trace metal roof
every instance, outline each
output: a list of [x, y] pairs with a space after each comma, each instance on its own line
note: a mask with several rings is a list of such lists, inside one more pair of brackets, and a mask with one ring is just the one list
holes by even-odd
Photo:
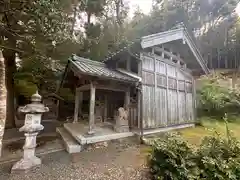
[[138, 79], [123, 73], [117, 70], [114, 70], [107, 67], [105, 63], [94, 61], [73, 55], [72, 59], [70, 59], [70, 66], [72, 69], [74, 71], [78, 73], [84, 74], [92, 76], [103, 77], [101, 78], [111, 79], [119, 81], [130, 82], [132, 83], [140, 81]]

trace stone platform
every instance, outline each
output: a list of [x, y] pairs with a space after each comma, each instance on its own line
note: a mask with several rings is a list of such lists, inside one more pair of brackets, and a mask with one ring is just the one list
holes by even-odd
[[[112, 127], [108, 124], [100, 124], [96, 125], [95, 130], [94, 128], [95, 134], [93, 135], [89, 135], [88, 132], [88, 125], [81, 123], [65, 123], [64, 126], [64, 130], [63, 129], [59, 130], [58, 128], [57, 132], [61, 135], [65, 145], [66, 149], [69, 153], [76, 153], [76, 150], [81, 152], [82, 147], [80, 146], [84, 146], [84, 145], [107, 141], [119, 139], [130, 137], [136, 135], [132, 132], [128, 132], [118, 133], [114, 131]], [[63, 132], [64, 131], [64, 133], [60, 133]]]

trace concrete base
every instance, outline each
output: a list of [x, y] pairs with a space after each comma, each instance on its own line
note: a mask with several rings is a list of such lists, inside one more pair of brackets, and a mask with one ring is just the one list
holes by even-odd
[[15, 164], [14, 165], [12, 168], [11, 173], [26, 172], [30, 171], [31, 169], [35, 168], [40, 165], [41, 165], [41, 159], [35, 156], [36, 157], [31, 157], [31, 159], [22, 159]]
[[89, 135], [88, 132], [88, 126], [80, 123], [68, 123], [64, 124], [64, 127], [72, 137], [78, 141], [80, 145], [91, 144], [118, 139], [125, 138], [129, 137], [134, 136], [134, 133], [130, 132], [117, 133], [107, 125], [99, 125], [94, 128], [95, 133], [93, 134], [95, 135]]
[[67, 132], [65, 128], [57, 128], [56, 131], [60, 134], [62, 138], [67, 152], [71, 154], [72, 153], [77, 153], [81, 152], [82, 148], [82, 146]]
[[[143, 135], [148, 135], [160, 133], [165, 132], [176, 130], [187, 128], [195, 127], [195, 124], [191, 123], [189, 124], [185, 124], [172, 126], [160, 128], [151, 129], [147, 129], [143, 130]], [[140, 131], [136, 131], [134, 132], [138, 135], [141, 135]]]

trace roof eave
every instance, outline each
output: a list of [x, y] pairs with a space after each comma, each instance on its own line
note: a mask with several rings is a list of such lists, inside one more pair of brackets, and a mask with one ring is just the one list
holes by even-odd
[[203, 59], [199, 53], [198, 51], [199, 51], [195, 44], [190, 38], [191, 38], [186, 29], [182, 27], [180, 28], [163, 32], [147, 36], [143, 37], [142, 38], [141, 45], [143, 49], [144, 49], [158, 45], [159, 45], [177, 40], [181, 40], [186, 41], [193, 54], [203, 71], [207, 74], [209, 73], [209, 70]]
[[111, 77], [105, 76], [100, 76], [96, 74], [91, 73], [87, 73], [80, 71], [74, 61], [70, 61], [70, 69], [77, 75], [81, 75], [79, 74], [86, 75], [96, 77], [103, 77], [105, 79], [113, 80], [117, 81], [122, 82], [133, 84], [134, 84], [138, 81], [137, 80], [135, 81], [125, 80]]

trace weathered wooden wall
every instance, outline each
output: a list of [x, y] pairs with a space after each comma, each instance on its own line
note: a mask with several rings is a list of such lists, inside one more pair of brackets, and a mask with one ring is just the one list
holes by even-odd
[[137, 119], [138, 121], [137, 117], [138, 119], [137, 104], [131, 104], [129, 108], [129, 115], [130, 127], [137, 127], [138, 124], [136, 123], [138, 123]]
[[[161, 56], [157, 55], [153, 52], [149, 53], [141, 53], [142, 65], [143, 93], [143, 108], [142, 106], [143, 114], [143, 128], [153, 128], [170, 126], [193, 122], [194, 121], [194, 117], [195, 101], [193, 101], [194, 97], [194, 89], [193, 87], [194, 81], [191, 75], [187, 70], [185, 65], [180, 63], [181, 62], [177, 60], [177, 56], [168, 57], [164, 56], [164, 51]], [[172, 58], [175, 57], [176, 61]]]

